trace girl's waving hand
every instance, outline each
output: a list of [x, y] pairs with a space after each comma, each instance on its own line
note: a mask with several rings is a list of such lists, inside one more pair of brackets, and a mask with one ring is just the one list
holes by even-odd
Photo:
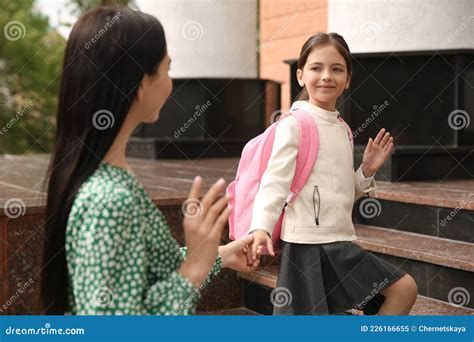
[[390, 154], [393, 148], [393, 137], [391, 137], [389, 132], [386, 132], [385, 128], [382, 128], [374, 139], [370, 138], [369, 139], [367, 146], [364, 152], [363, 159], [362, 169], [363, 173], [366, 178], [373, 176], [381, 167], [384, 163]]

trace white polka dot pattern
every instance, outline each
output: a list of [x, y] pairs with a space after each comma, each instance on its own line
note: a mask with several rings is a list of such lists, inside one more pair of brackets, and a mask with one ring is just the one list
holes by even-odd
[[[66, 253], [69, 275], [69, 314], [86, 315], [184, 315], [193, 314], [200, 294], [191, 283], [177, 272], [186, 255], [186, 248], [180, 248], [171, 233], [164, 217], [136, 179], [121, 168], [102, 162], [98, 169], [81, 187], [77, 194], [69, 216], [66, 234]], [[219, 255], [206, 283], [210, 281], [210, 277], [218, 273], [223, 265]]]

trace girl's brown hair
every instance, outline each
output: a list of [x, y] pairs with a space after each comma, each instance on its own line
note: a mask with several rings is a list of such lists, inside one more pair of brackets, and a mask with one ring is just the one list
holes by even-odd
[[[346, 63], [348, 75], [350, 78], [352, 74], [352, 63], [350, 51], [348, 46], [346, 42], [342, 36], [336, 33], [324, 33], [320, 32], [310, 37], [303, 45], [297, 63], [297, 69], [303, 70], [306, 63], [309, 55], [315, 48], [322, 47], [328, 45], [333, 45], [343, 57]], [[296, 96], [297, 100], [308, 100], [309, 96], [306, 87], [303, 87], [302, 91]]]

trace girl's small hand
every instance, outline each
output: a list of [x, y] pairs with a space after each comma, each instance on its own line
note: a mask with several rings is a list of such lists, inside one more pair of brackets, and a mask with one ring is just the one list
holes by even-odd
[[261, 229], [257, 229], [250, 234], [255, 236], [254, 237], [253, 241], [249, 249], [249, 255], [251, 260], [254, 261], [259, 257], [259, 254], [262, 250], [265, 246], [270, 256], [275, 256], [272, 240], [266, 232], [265, 230]]
[[386, 132], [385, 128], [382, 128], [377, 135], [375, 139], [369, 138], [369, 140], [363, 156], [362, 170], [365, 177], [367, 178], [372, 176], [379, 170], [386, 160], [390, 154], [393, 148], [393, 137], [391, 137], [389, 132]]
[[221, 256], [223, 264], [223, 267], [230, 268], [237, 271], [242, 272], [250, 272], [256, 270], [260, 262], [259, 258], [261, 250], [257, 251], [258, 256], [257, 260], [253, 261], [249, 260], [248, 253], [249, 246], [253, 241], [254, 238], [252, 234], [246, 237], [246, 238], [234, 241], [227, 244], [219, 247], [219, 253]]

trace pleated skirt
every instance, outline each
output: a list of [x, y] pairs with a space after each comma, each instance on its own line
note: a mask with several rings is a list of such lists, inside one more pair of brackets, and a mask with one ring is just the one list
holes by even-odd
[[355, 243], [345, 241], [325, 244], [302, 244], [282, 242], [282, 252], [277, 287], [272, 294], [272, 302], [274, 306], [274, 315], [322, 315], [347, 314], [348, 310], [354, 309], [363, 311], [367, 315], [372, 315], [377, 313], [385, 298], [381, 293], [383, 289], [388, 287], [407, 273], [403, 270], [363, 249]]

